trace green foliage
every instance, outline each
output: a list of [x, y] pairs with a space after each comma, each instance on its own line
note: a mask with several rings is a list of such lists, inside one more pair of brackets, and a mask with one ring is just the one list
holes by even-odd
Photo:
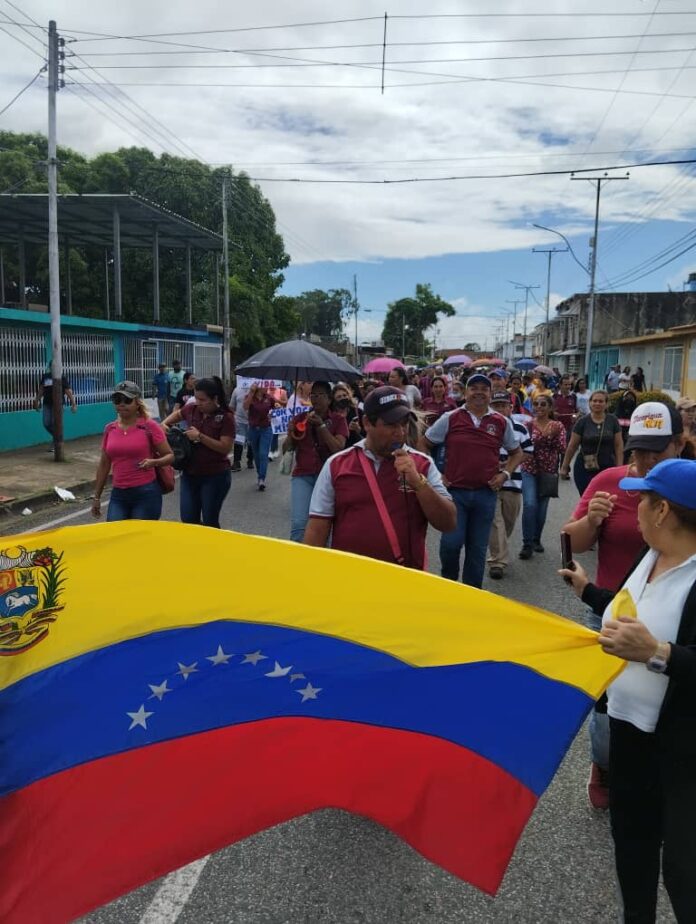
[[354, 310], [353, 296], [347, 289], [341, 288], [326, 291], [317, 289], [304, 292], [298, 296], [292, 297], [293, 309], [298, 317], [298, 323], [296, 333], [315, 334], [324, 337], [340, 337], [343, 332], [345, 323]]
[[43, 592], [42, 609], [52, 609], [59, 605], [61, 592], [66, 580], [64, 576], [65, 571], [65, 567], [61, 565], [63, 554], [57, 555], [51, 550], [48, 550], [50, 554], [50, 563], [43, 564], [43, 571], [41, 578]]
[[384, 344], [394, 350], [398, 355], [415, 356], [424, 351], [425, 331], [436, 323], [440, 316], [453, 317], [456, 312], [452, 305], [445, 301], [439, 295], [433, 294], [430, 284], [416, 284], [415, 297], [403, 298], [395, 302], [389, 303], [382, 334]]
[[[246, 174], [231, 172], [228, 186], [231, 296], [230, 303], [232, 327], [237, 331], [237, 346], [240, 355], [286, 338], [295, 334], [299, 326], [297, 313], [284, 297], [276, 307], [284, 270], [289, 262], [271, 205]], [[164, 154], [158, 157], [145, 148], [130, 147], [88, 158], [68, 148], [58, 148], [60, 193], [134, 193], [214, 231], [222, 232], [221, 190], [225, 169], [213, 169], [197, 161]], [[0, 132], [0, 191], [46, 192], [47, 141], [42, 135]], [[104, 250], [100, 247], [71, 248], [71, 279], [75, 314], [103, 317], [105, 300]], [[152, 251], [123, 249], [123, 286], [124, 320], [147, 322], [152, 320]], [[185, 251], [160, 250], [160, 297], [162, 324], [182, 325], [186, 319]], [[192, 251], [193, 311], [195, 323], [215, 322], [215, 260], [211, 254]], [[45, 304], [49, 301], [46, 247], [26, 245], [27, 278], [33, 286], [28, 300]], [[5, 248], [6, 287], [10, 300], [18, 300], [18, 265], [12, 248]], [[61, 269], [63, 294], [65, 289], [64, 265]]]
[[[663, 391], [657, 390], [651, 391], [635, 392], [638, 405], [648, 402], [660, 402], [669, 406], [674, 406], [675, 403], [671, 397]], [[608, 407], [609, 411], [613, 412], [624, 393], [623, 391], [617, 391], [610, 394], [608, 400]]]

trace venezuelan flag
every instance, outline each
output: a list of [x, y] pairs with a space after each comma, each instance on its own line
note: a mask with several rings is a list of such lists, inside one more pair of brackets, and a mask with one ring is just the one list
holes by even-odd
[[590, 708], [623, 664], [601, 652], [593, 632], [546, 612], [418, 572], [351, 555], [193, 526], [135, 521], [73, 528], [0, 540], [0, 919], [6, 924], [67, 921], [185, 863], [284, 820], [324, 807], [336, 807], [372, 818], [394, 831], [430, 860], [488, 892], [494, 894], [529, 816]]

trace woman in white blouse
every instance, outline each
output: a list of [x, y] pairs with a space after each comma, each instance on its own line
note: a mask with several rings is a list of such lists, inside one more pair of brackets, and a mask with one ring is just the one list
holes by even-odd
[[575, 591], [604, 621], [598, 640], [604, 651], [629, 662], [607, 691], [611, 733], [609, 774], [610, 810], [617, 871], [626, 922], [654, 922], [661, 857], [664, 882], [679, 924], [696, 921], [696, 461], [672, 459], [658, 463], [645, 478], [623, 478], [620, 488], [642, 492], [638, 510], [639, 527], [648, 547], [616, 595], [591, 584], [581, 566], [559, 572], [571, 581]]

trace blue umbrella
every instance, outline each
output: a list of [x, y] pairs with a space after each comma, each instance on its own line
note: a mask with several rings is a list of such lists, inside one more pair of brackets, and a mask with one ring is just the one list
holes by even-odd
[[514, 364], [515, 367], [524, 370], [528, 370], [534, 368], [538, 365], [537, 361], [529, 358], [522, 358], [515, 361]]

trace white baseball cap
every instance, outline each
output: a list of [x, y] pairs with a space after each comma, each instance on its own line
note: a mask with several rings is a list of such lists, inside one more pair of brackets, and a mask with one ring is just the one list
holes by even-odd
[[673, 436], [683, 432], [683, 425], [680, 414], [674, 409], [665, 404], [658, 402], [646, 402], [637, 406], [631, 416], [627, 442], [625, 446], [626, 450], [642, 449], [657, 452], [663, 452], [668, 446]]

